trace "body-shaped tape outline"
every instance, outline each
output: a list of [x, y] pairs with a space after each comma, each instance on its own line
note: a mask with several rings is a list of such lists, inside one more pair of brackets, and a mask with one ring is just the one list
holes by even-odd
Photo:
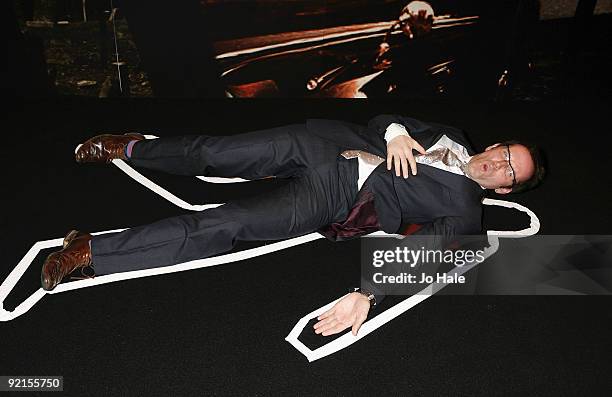
[[[46, 294], [53, 294], [118, 281], [214, 266], [251, 258], [299, 245], [322, 238], [317, 232], [306, 235], [243, 251], [162, 267], [107, 275], [58, 285], [53, 291], [44, 291], [41, 287], [22, 302], [12, 311], [8, 311], [3, 308], [3, 302], [32, 262], [40, 250], [62, 246], [63, 237], [36, 242], [7, 277], [0, 286], [0, 321], [9, 321], [27, 312]], [[321, 314], [333, 306], [341, 297], [313, 311], [300, 319], [285, 339], [304, 355], [311, 362], [336, 352], [349, 346], [444, 288], [445, 284], [433, 283], [417, 294], [409, 297], [364, 323], [356, 336], [348, 333], [314, 350], [310, 349], [297, 339], [309, 320]], [[530, 236], [537, 233], [540, 227], [539, 219], [531, 210], [519, 204], [502, 200], [483, 199], [483, 204], [513, 208], [526, 213], [530, 218], [530, 227], [519, 231], [486, 231], [490, 246], [485, 250], [484, 259], [495, 253], [499, 246], [499, 238], [520, 238]], [[200, 211], [216, 207], [223, 204], [213, 204], [193, 205], [178, 197], [144, 176], [122, 160], [116, 159], [111, 162], [137, 182], [179, 207], [187, 210]], [[211, 183], [232, 183], [249, 181], [241, 178], [222, 178], [197, 176], [198, 179]], [[468, 263], [463, 266], [454, 268], [449, 274], [463, 274], [479, 263]], [[381, 231], [364, 237], [391, 236]], [[125, 228], [93, 233], [94, 235], [121, 231]], [[155, 135], [144, 135], [148, 139], [156, 139]], [[403, 236], [394, 235], [399, 238]]]

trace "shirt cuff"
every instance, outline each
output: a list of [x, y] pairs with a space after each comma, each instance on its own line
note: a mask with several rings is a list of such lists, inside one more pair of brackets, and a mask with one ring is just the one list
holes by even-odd
[[391, 140], [400, 135], [409, 136], [409, 134], [404, 126], [398, 123], [391, 123], [387, 128], [385, 133], [384, 138], [387, 143], [388, 144]]

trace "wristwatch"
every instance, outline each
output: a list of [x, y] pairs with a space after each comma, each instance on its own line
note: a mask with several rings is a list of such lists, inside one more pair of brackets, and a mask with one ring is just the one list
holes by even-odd
[[377, 302], [374, 294], [368, 291], [363, 290], [360, 288], [354, 288], [354, 291], [351, 292], [357, 292], [367, 297], [370, 304], [370, 308], [372, 308], [376, 306]]

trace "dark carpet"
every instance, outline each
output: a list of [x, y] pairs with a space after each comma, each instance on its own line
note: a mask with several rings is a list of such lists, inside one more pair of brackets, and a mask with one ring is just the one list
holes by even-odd
[[[66, 395], [500, 395], [541, 396], [608, 395], [612, 388], [611, 366], [612, 302], [609, 296], [434, 296], [350, 347], [312, 364], [283, 339], [300, 317], [359, 284], [359, 242], [335, 243], [322, 240], [246, 261], [216, 267], [109, 284], [46, 297], [22, 317], [0, 324], [0, 375], [63, 375]], [[612, 142], [609, 119], [610, 103], [519, 103], [503, 105], [412, 101], [272, 100], [244, 101], [80, 100], [14, 102], [0, 146], [2, 192], [0, 281], [4, 279], [34, 242], [63, 236], [71, 228], [94, 231], [134, 226], [185, 212], [138, 185], [113, 166], [77, 165], [72, 158], [75, 145], [97, 133], [137, 131], [161, 136], [202, 133], [214, 135], [232, 134], [323, 117], [363, 123], [379, 113], [396, 113], [464, 128], [478, 149], [507, 138], [526, 139], [541, 145], [547, 154], [550, 172], [543, 187], [511, 198], [535, 211], [542, 223], [541, 234], [611, 234], [611, 183], [609, 161]], [[239, 185], [212, 186], [190, 178], [172, 177], [150, 172], [150, 176], [191, 203], [217, 202], [247, 196], [282, 182], [262, 181]], [[46, 252], [37, 259], [4, 304], [8, 311], [39, 287], [40, 264]], [[514, 223], [512, 212], [488, 210], [484, 228], [498, 229]], [[317, 337], [308, 334], [305, 338], [316, 344]]]

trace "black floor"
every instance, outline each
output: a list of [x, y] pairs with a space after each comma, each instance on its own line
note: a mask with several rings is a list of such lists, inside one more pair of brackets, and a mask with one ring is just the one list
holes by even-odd
[[[607, 296], [434, 296], [347, 349], [311, 364], [284, 339], [299, 317], [343, 294], [359, 280], [358, 242], [332, 244], [322, 240], [288, 250], [230, 265], [115, 283], [45, 297], [25, 315], [0, 325], [0, 375], [63, 375], [66, 395], [608, 395], [612, 389], [611, 364], [612, 300]], [[541, 189], [511, 198], [535, 211], [542, 223], [541, 234], [611, 234], [611, 200], [609, 103], [518, 103], [505, 106], [451, 102], [307, 101], [85, 101], [81, 99], [15, 104], [0, 145], [2, 193], [0, 281], [9, 273], [34, 242], [62, 236], [72, 228], [95, 231], [134, 226], [184, 212], [129, 179], [115, 167], [76, 165], [71, 154], [76, 144], [99, 132], [139, 131], [163, 136], [190, 133], [231, 134], [322, 117], [362, 122], [379, 113], [397, 113], [457, 126], [467, 131], [478, 148], [506, 138], [528, 139], [541, 145], [548, 155], [550, 175]], [[263, 181], [237, 186], [211, 186], [193, 179], [148, 174], [191, 203], [219, 202], [273, 187], [275, 182]], [[4, 304], [10, 310], [38, 287], [41, 255]], [[498, 229], [512, 223], [512, 214], [489, 212], [485, 227]]]

